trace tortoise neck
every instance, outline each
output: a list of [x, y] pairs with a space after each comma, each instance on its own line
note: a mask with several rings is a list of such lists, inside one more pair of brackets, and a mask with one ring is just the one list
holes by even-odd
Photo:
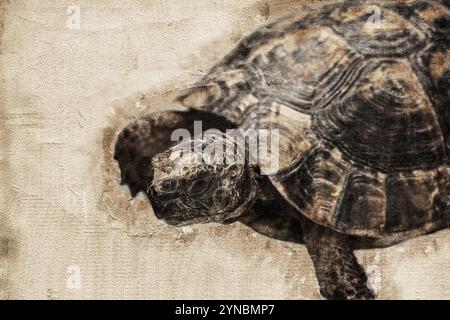
[[243, 181], [240, 187], [245, 195], [239, 206], [238, 206], [233, 210], [231, 215], [233, 218], [228, 219], [222, 222], [226, 224], [232, 223], [238, 220], [242, 216], [247, 214], [251, 209], [254, 205], [258, 198], [258, 194], [261, 192], [260, 187], [257, 181], [257, 174], [252, 167], [248, 167], [248, 169], [246, 173], [247, 177]]

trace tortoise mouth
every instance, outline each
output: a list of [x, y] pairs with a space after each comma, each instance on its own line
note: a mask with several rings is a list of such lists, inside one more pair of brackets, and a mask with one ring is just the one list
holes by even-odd
[[159, 193], [152, 187], [147, 189], [147, 195], [150, 201], [155, 215], [159, 220], [165, 220], [173, 216], [173, 201], [175, 201], [179, 194], [175, 193], [169, 193], [165, 194]]
[[187, 210], [178, 202], [179, 194], [175, 192], [171, 193], [159, 193], [155, 190], [149, 190], [149, 197], [152, 205], [153, 211], [157, 219], [161, 220], [169, 225], [179, 227], [203, 222], [207, 218], [204, 216], [198, 216], [186, 215]]

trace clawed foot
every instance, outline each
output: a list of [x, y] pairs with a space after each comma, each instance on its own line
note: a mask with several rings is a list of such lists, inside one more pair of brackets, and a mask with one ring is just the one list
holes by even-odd
[[347, 273], [349, 274], [344, 275], [344, 279], [340, 280], [335, 272], [326, 273], [326, 277], [330, 280], [325, 284], [320, 285], [320, 292], [323, 297], [330, 300], [371, 300], [375, 299], [375, 295], [373, 291], [368, 288], [366, 279], [359, 276], [361, 275]]
[[304, 240], [313, 262], [322, 296], [327, 299], [354, 300], [366, 300], [375, 299], [375, 294], [367, 285], [367, 277], [363, 269], [359, 264], [350, 244], [347, 236], [322, 227], [316, 224], [306, 221], [304, 224]]

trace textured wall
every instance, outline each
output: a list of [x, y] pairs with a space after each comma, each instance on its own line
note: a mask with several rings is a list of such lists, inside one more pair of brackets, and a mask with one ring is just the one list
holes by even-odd
[[[242, 226], [203, 225], [180, 229], [169, 227], [156, 220], [143, 197], [131, 201], [127, 188], [118, 186], [118, 166], [111, 159], [115, 134], [130, 120], [143, 113], [171, 107], [171, 99], [178, 90], [196, 79], [233, 46], [242, 34], [280, 13], [294, 10], [300, 1], [247, 1], [173, 0], [169, 1], [109, 0], [60, 1], [4, 0], [0, 2], [1, 55], [0, 118], [0, 298], [26, 299], [131, 298], [307, 298], [320, 298], [311, 263], [304, 247], [267, 239]], [[450, 231], [445, 231], [382, 250], [361, 251], [356, 254], [368, 271], [371, 282], [381, 298], [450, 298]], [[80, 29], [74, 28], [66, 9], [71, 5], [80, 5]]]

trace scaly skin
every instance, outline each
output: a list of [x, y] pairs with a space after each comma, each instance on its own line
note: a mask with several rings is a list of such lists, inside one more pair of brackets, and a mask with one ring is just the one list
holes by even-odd
[[349, 300], [362, 299], [375, 299], [373, 291], [368, 288], [366, 275], [363, 269], [359, 264], [353, 252], [350, 242], [349, 237], [311, 222], [304, 219], [303, 229], [304, 235], [304, 241], [313, 262], [316, 272], [316, 276], [318, 280], [321, 294], [328, 299], [345, 299]]
[[[320, 226], [306, 219], [283, 199], [267, 177], [259, 176], [255, 171], [257, 187], [257, 195], [252, 207], [239, 217], [222, 222], [229, 223], [238, 221], [262, 234], [279, 240], [305, 244], [314, 264], [321, 294], [328, 299], [373, 299], [375, 294], [366, 286], [367, 278], [353, 253], [351, 238]], [[227, 123], [213, 117], [209, 118], [207, 114], [196, 112], [168, 112], [164, 114], [159, 113], [147, 116], [145, 119], [132, 124], [123, 130], [118, 139], [115, 152], [115, 158], [119, 163], [122, 175], [122, 183], [127, 184], [134, 197], [140, 191], [146, 192], [147, 186], [152, 179], [153, 171], [150, 165], [152, 157], [170, 147], [173, 143], [170, 139], [170, 132], [179, 127], [188, 127], [195, 120], [206, 120], [202, 126], [211, 127], [220, 123], [225, 130]], [[158, 209], [151, 194], [147, 193], [154, 210], [158, 217]], [[160, 130], [165, 127], [171, 130]], [[178, 119], [175, 124], [172, 119]]]
[[345, 235], [323, 227], [309, 220], [301, 215], [283, 199], [274, 187], [270, 184], [270, 180], [266, 177], [259, 177], [258, 182], [259, 186], [258, 199], [248, 213], [239, 218], [240, 222], [260, 233], [269, 237], [284, 241], [305, 244], [313, 262], [322, 296], [328, 299], [374, 299], [376, 295], [367, 287], [367, 278], [363, 269], [359, 264], [353, 252], [354, 239]]

